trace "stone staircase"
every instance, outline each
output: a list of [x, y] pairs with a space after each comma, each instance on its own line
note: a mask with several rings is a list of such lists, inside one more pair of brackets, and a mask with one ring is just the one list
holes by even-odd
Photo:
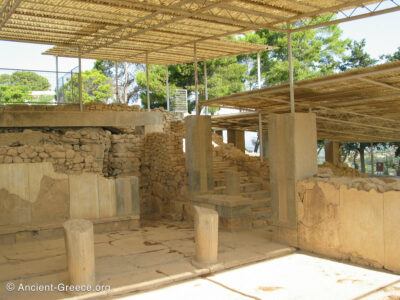
[[[252, 222], [253, 228], [263, 227], [271, 225], [271, 217], [272, 213], [271, 204], [271, 199], [269, 191], [265, 190], [260, 182], [260, 178], [250, 176], [244, 171], [239, 171], [240, 175], [240, 184], [241, 196], [250, 200], [251, 200], [252, 214]], [[225, 170], [231, 170], [238, 171], [237, 167], [231, 162], [222, 158], [214, 153], [213, 160], [213, 173], [215, 185], [214, 190], [214, 194], [225, 194]]]

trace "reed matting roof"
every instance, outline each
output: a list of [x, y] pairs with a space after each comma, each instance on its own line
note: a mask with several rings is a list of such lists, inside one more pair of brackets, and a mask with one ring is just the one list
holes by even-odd
[[[146, 52], [152, 57], [157, 53], [160, 63], [164, 63], [165, 57], [170, 55], [177, 61], [187, 61], [194, 43], [202, 44], [198, 59], [212, 57], [213, 50], [228, 55], [236, 50], [238, 55], [242, 52], [241, 46], [236, 46], [228, 51], [223, 43], [214, 40], [241, 33], [261, 29], [269, 29], [285, 31], [286, 24], [348, 9], [360, 8], [370, 3], [378, 3], [382, 1], [327, 0], [126, 0], [0, 0], [0, 40], [7, 40], [48, 44], [58, 46], [49, 53], [76, 57], [79, 50], [83, 57], [130, 61], [134, 59], [142, 62]], [[364, 15], [366, 16], [381, 13], [374, 11]], [[387, 11], [396, 11], [400, 7], [394, 7]]]
[[[296, 112], [314, 112], [317, 116], [318, 139], [341, 141], [362, 141], [367, 142], [390, 141], [400, 141], [400, 61], [389, 63], [345, 72], [328, 76], [299, 81], [294, 83], [295, 104]], [[235, 115], [221, 116], [215, 116], [212, 120], [214, 128], [225, 128], [258, 131], [258, 112], [262, 112], [263, 130], [267, 131], [268, 113], [290, 113], [290, 107], [289, 84], [284, 84], [276, 86], [231, 95], [200, 102], [200, 105], [206, 105], [242, 109], [250, 112]]]
[[[223, 57], [240, 55], [270, 50], [274, 49], [274, 47], [263, 45], [253, 44], [217, 39], [212, 39], [199, 42], [196, 44], [198, 61], [205, 60], [210, 60]], [[97, 49], [91, 52], [86, 53], [81, 56], [82, 58], [129, 62], [138, 63], [146, 63], [146, 56], [144, 44], [165, 45], [162, 41], [154, 41], [148, 42], [121, 41], [117, 44]], [[149, 52], [147, 62], [151, 64], [166, 65], [170, 65], [193, 62], [194, 60], [194, 44], [174, 47], [158, 51]], [[44, 52], [44, 54], [68, 57], [79, 57], [79, 49], [69, 50], [69, 46], [56, 46]]]

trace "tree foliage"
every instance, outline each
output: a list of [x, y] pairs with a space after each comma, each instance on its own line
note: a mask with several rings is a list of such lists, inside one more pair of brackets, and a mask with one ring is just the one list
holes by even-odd
[[339, 65], [339, 69], [342, 71], [359, 68], [367, 67], [375, 64], [379, 61], [371, 57], [365, 50], [366, 40], [362, 39], [361, 41], [353, 41], [348, 44], [347, 49], [350, 54], [343, 56], [341, 64]]
[[[111, 79], [95, 68], [84, 72], [82, 72], [82, 99], [83, 103], [86, 103], [95, 101], [104, 102], [109, 99], [113, 97], [111, 86]], [[64, 91], [64, 102], [76, 102], [79, 98], [78, 78], [78, 74], [74, 74], [61, 89], [65, 90]]]
[[96, 69], [103, 73], [105, 76], [113, 78], [113, 93], [116, 94], [116, 89], [115, 78], [118, 77], [118, 89], [119, 99], [116, 101], [123, 103], [134, 103], [138, 100], [140, 87], [136, 83], [136, 78], [135, 78], [137, 70], [143, 70], [144, 68], [142, 64], [130, 63], [118, 63], [117, 66], [118, 74], [116, 74], [116, 66], [115, 62], [104, 60], [96, 60], [94, 65], [94, 69]]
[[0, 100], [7, 103], [17, 103], [26, 101], [30, 101], [34, 98], [30, 95], [32, 91], [42, 91], [49, 90], [50, 86], [49, 81], [44, 77], [37, 74], [33, 72], [27, 71], [16, 71], [10, 75], [8, 74], [4, 74], [0, 75]]
[[32, 100], [32, 96], [30, 95], [30, 91], [29, 87], [25, 86], [21, 86], [5, 85], [1, 84], [0, 87], [0, 99], [2, 102], [9, 103], [18, 103], [23, 102], [27, 100]]
[[[296, 32], [292, 34], [292, 47], [293, 57], [294, 79], [299, 80], [331, 74], [336, 70], [350, 40], [341, 38], [342, 32], [338, 25], [332, 25], [327, 27]], [[288, 50], [287, 34], [269, 30], [261, 30], [247, 34], [239, 39], [246, 42], [270, 45], [278, 47], [278, 49], [267, 51], [261, 53], [261, 71], [264, 81], [264, 85], [276, 84], [288, 81], [289, 77]], [[251, 86], [254, 86], [257, 80], [257, 73], [256, 54], [239, 57], [242, 61], [246, 61], [251, 67], [249, 74]], [[318, 18], [323, 21], [331, 16]]]
[[42, 91], [49, 90], [50, 84], [48, 80], [44, 77], [37, 74], [33, 72], [27, 71], [17, 71], [10, 75], [6, 74], [2, 74], [0, 77], [0, 84], [5, 85], [19, 86], [23, 86], [28, 87], [29, 90], [34, 91]]
[[[239, 63], [236, 57], [228, 57], [207, 61], [207, 81], [208, 95], [209, 99], [230, 94], [239, 92], [245, 90], [245, 85], [247, 66]], [[194, 64], [192, 63], [169, 66], [169, 86], [172, 94], [175, 88], [188, 90], [189, 106], [189, 111], [194, 110], [195, 102]], [[149, 79], [151, 107], [167, 107], [166, 100], [166, 74], [164, 66], [150, 66], [149, 71]], [[205, 100], [204, 71], [204, 62], [198, 62], [198, 78], [199, 100]], [[146, 77], [144, 72], [137, 72], [137, 83], [140, 88], [140, 95], [143, 106], [147, 106], [146, 91]]]
[[400, 47], [398, 47], [396, 52], [392, 53], [394, 54], [389, 54], [383, 55], [379, 58], [388, 62], [393, 62], [399, 60], [400, 60]]

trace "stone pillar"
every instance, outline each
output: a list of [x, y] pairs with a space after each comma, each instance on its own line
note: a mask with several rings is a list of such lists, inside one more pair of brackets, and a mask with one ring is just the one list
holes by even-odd
[[225, 174], [226, 194], [229, 195], [240, 195], [240, 173], [236, 171], [230, 170], [225, 170]]
[[335, 165], [338, 165], [340, 160], [340, 151], [339, 142], [329, 141], [325, 141], [325, 161], [326, 161]]
[[228, 143], [231, 143], [237, 148], [244, 152], [245, 152], [245, 143], [244, 132], [245, 131], [228, 129], [227, 131], [227, 135]]
[[216, 263], [218, 255], [218, 215], [216, 211], [211, 209], [195, 206], [194, 205], [195, 217], [194, 215], [195, 235], [195, 257], [193, 261], [193, 265], [200, 267], [206, 267]]
[[211, 129], [211, 120], [210, 116], [189, 116], [185, 118], [185, 127], [186, 137], [185, 142], [186, 160], [186, 164], [189, 175], [189, 187], [191, 195], [198, 193], [206, 193], [213, 190], [214, 185], [213, 176], [213, 157]]
[[90, 221], [81, 219], [72, 219], [67, 221], [63, 224], [65, 236], [65, 241], [67, 256], [67, 262], [69, 277], [70, 285], [89, 285], [94, 287], [95, 281], [95, 265], [94, 246], [93, 225]]
[[116, 211], [118, 216], [132, 215], [139, 216], [140, 214], [140, 195], [139, 191], [140, 191], [139, 181], [138, 177], [134, 176], [129, 176], [131, 177], [126, 177], [116, 178], [115, 182], [116, 204]]
[[263, 150], [263, 157], [265, 158], [269, 158], [269, 145], [268, 134], [264, 133], [262, 134]]
[[272, 201], [273, 220], [275, 225], [290, 228], [296, 228], [297, 222], [296, 199], [296, 181], [310, 177], [317, 173], [317, 144], [316, 115], [313, 113], [290, 113], [288, 114], [274, 114], [270, 115], [269, 124], [269, 143], [270, 156], [269, 160], [270, 168], [270, 181]]

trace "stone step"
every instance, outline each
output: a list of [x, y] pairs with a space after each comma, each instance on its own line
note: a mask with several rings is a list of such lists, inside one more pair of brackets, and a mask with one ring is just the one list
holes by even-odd
[[267, 230], [268, 236], [270, 238], [272, 238], [273, 234], [273, 230], [271, 226], [270, 227], [271, 223], [269, 220], [265, 219], [260, 219], [256, 220], [253, 220], [252, 223], [253, 228], [262, 228]]
[[257, 199], [252, 200], [252, 209], [256, 209], [261, 208], [271, 207], [271, 199], [270, 197], [266, 197], [266, 198]]
[[[249, 198], [257, 199], [250, 196], [248, 195], [254, 194], [257, 198], [257, 194], [259, 198], [264, 197], [268, 197], [269, 193], [261, 190], [263, 186], [259, 183], [250, 182], [240, 183], [241, 190], [241, 194], [242, 196], [246, 195], [248, 199]], [[215, 185], [213, 193], [218, 194], [224, 194], [225, 192], [225, 181], [220, 181], [216, 180], [218, 181], [214, 181]], [[259, 195], [256, 192], [264, 192]]]
[[264, 219], [268, 219], [272, 217], [272, 208], [270, 207], [261, 207], [259, 208], [253, 208], [252, 211], [253, 220]]
[[258, 190], [260, 191], [256, 191], [250, 192], [242, 193], [242, 196], [247, 197], [245, 198], [259, 199], [263, 198], [270, 197], [270, 192], [265, 190]]
[[253, 182], [249, 183], [241, 184], [241, 192], [253, 192], [257, 191], [262, 190], [262, 184], [258, 183], [251, 183]]

